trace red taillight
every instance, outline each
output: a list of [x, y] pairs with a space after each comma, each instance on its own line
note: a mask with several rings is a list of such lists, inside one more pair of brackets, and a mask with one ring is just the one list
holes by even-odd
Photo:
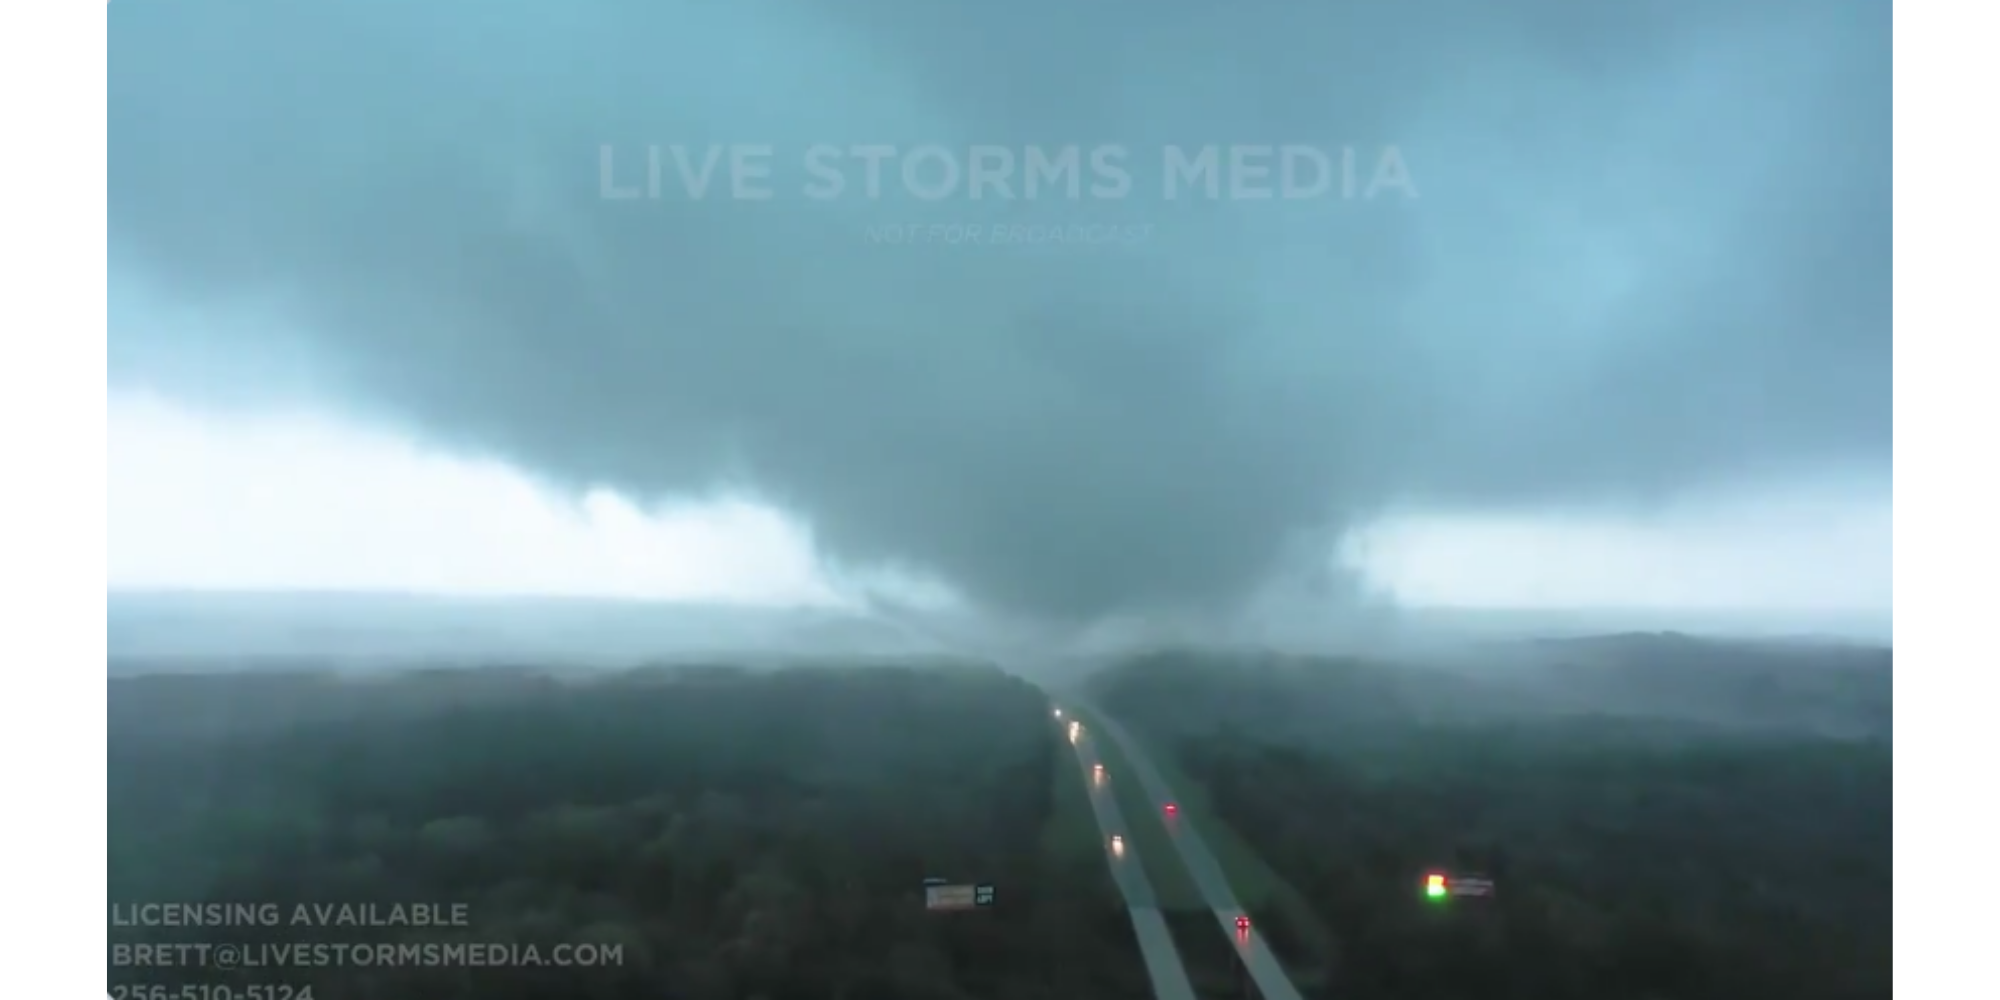
[[1177, 805], [1173, 803], [1167, 803], [1164, 808], [1166, 813], [1171, 814], [1177, 813]]
[[1236, 921], [1237, 929], [1246, 929], [1250, 926], [1250, 922], [1248, 916], [1239, 916]]

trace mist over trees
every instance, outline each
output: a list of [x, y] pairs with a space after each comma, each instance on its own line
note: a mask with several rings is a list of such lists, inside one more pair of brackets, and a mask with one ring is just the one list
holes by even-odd
[[[1218, 818], [1288, 882], [1257, 914], [1284, 959], [1325, 978], [1330, 995], [1352, 998], [1508, 997], [1881, 998], [1889, 996], [1891, 961], [1891, 784], [1887, 650], [1726, 645], [1666, 634], [1545, 645], [1548, 668], [1447, 673], [1353, 661], [1217, 654], [1158, 654], [1104, 673], [1093, 686], [1100, 702], [1195, 782]], [[1494, 898], [1429, 901], [1417, 889], [1429, 871], [1485, 875], [1497, 883]]]
[[[110, 902], [454, 903], [466, 906], [468, 927], [114, 927], [113, 942], [467, 942], [615, 947], [620, 961], [591, 967], [318, 967], [285, 973], [323, 998], [937, 998], [1145, 998], [1151, 994], [1074, 760], [1056, 735], [1046, 691], [987, 666], [882, 664], [771, 669], [689, 666], [556, 673], [531, 667], [330, 673], [280, 669], [113, 677], [109, 703]], [[1890, 762], [1887, 650], [1717, 643], [1675, 635], [1631, 635], [1513, 647], [1431, 668], [1365, 660], [1185, 649], [1142, 655], [1102, 670], [1083, 686], [1089, 704], [1121, 721], [1165, 769], [1218, 851], [1239, 894], [1308, 997], [1399, 1000], [1457, 997], [1861, 1000], [1890, 995]], [[1167, 919], [1204, 1000], [1243, 995], [1233, 950], [1198, 901], [1175, 893], [1156, 808], [1127, 802], [1132, 846], [1155, 877]], [[946, 916], [925, 911], [922, 882], [932, 877], [996, 886], [997, 906]], [[1498, 884], [1493, 899], [1430, 903], [1416, 889], [1429, 870], [1484, 874]], [[112, 982], [250, 983], [273, 973], [112, 966]]]
[[[314, 968], [286, 975], [324, 997], [450, 997], [927, 998], [1145, 995], [1143, 974], [1088, 821], [1059, 831], [1055, 817], [1059, 764], [1042, 694], [992, 669], [859, 668], [752, 672], [720, 667], [638, 671], [577, 682], [520, 671], [438, 671], [355, 680], [316, 674], [134, 677], [111, 682], [110, 880], [113, 903], [185, 901], [465, 903], [471, 925], [461, 929], [114, 929], [113, 940], [472, 941], [538, 945], [543, 956], [564, 941], [620, 945], [621, 964], [589, 968]], [[996, 907], [945, 916], [925, 911], [922, 882], [932, 876], [996, 886]], [[219, 982], [214, 970], [112, 968], [127, 981]]]

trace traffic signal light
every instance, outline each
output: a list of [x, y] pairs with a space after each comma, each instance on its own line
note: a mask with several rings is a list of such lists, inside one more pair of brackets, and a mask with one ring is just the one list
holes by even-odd
[[1434, 899], [1446, 897], [1448, 892], [1445, 876], [1441, 874], [1431, 874], [1426, 877], [1425, 894], [1429, 897]]

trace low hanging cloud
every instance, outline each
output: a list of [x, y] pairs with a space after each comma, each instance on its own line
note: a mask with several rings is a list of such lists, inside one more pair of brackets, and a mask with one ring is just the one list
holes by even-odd
[[1890, 43], [1887, 5], [1853, 0], [1794, 3], [1419, 0], [1395, 4], [768, 2], [318, 2], [253, 5], [130, 3], [111, 8], [109, 209], [114, 311], [138, 296], [212, 321], [114, 323], [111, 379], [200, 398], [325, 404], [570, 485], [658, 498], [734, 485], [797, 512], [836, 559], [926, 567], [986, 606], [1057, 621], [1226, 606], [1255, 594], [1297, 549], [1395, 505], [1476, 508], [1600, 499], [1640, 502], [1692, 487], [1845, 468], [1885, 474], [1890, 450]]

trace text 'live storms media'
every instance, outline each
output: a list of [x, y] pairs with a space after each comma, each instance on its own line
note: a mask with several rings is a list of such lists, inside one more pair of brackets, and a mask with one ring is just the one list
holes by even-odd
[[1171, 145], [1149, 149], [1119, 145], [970, 145], [816, 144], [794, 150], [774, 144], [653, 144], [623, 147], [607, 142], [599, 148], [599, 194], [603, 200], [696, 201], [842, 200], [987, 201], [1041, 200], [1112, 201], [1139, 198], [1173, 201], [1412, 200], [1419, 193], [1402, 150], [1394, 145], [1237, 144]]

